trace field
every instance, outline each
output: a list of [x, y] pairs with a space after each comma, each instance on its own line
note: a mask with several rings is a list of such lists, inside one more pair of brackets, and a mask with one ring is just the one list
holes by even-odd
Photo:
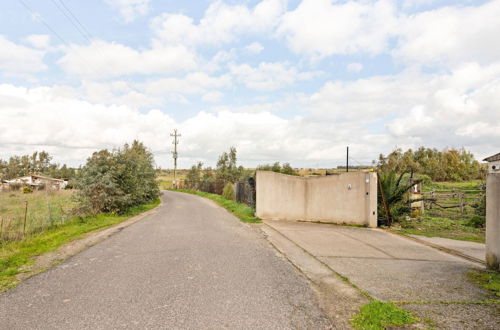
[[425, 203], [426, 207], [423, 216], [412, 219], [403, 220], [400, 224], [402, 233], [422, 235], [432, 237], [440, 237], [461, 240], [480, 242], [484, 243], [485, 239], [485, 231], [484, 226], [480, 225], [482, 220], [484, 224], [484, 217], [477, 215], [476, 210], [479, 199], [484, 193], [483, 187], [485, 182], [480, 180], [470, 180], [472, 181], [454, 182], [434, 182], [421, 185], [425, 198], [433, 198], [436, 202], [426, 201]]
[[[157, 173], [158, 174], [157, 179], [159, 186], [161, 190], [165, 190], [172, 189], [173, 187], [173, 181], [174, 179], [173, 170], [162, 170]], [[181, 186], [183, 184], [182, 183], [185, 179], [188, 170], [184, 169], [181, 169], [176, 171], [176, 180], [181, 182]]]
[[28, 235], [34, 234], [46, 230], [47, 228], [65, 223], [71, 217], [70, 212], [74, 205], [71, 190], [62, 190], [60, 191], [37, 191], [25, 194], [21, 192], [0, 192], [0, 242], [4, 241], [19, 240]]

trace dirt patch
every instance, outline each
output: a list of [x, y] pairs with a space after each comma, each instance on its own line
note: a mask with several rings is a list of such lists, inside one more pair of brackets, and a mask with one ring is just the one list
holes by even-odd
[[21, 273], [15, 276], [18, 281], [22, 281], [32, 276], [44, 271], [53, 266], [56, 265], [86, 249], [98, 243], [129, 226], [141, 220], [145, 217], [149, 215], [157, 212], [157, 207], [112, 226], [98, 231], [87, 233], [84, 237], [65, 244], [53, 251], [42, 254], [34, 258], [34, 262], [21, 268]]

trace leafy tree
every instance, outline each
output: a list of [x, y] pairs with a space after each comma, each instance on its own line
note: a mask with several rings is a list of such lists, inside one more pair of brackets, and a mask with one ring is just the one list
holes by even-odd
[[187, 187], [190, 189], [196, 189], [194, 190], [200, 189], [200, 187], [202, 180], [202, 170], [203, 164], [202, 162], [198, 162], [197, 164], [192, 166], [190, 170], [188, 172], [186, 176], [185, 182]]
[[272, 171], [278, 173], [286, 174], [291, 175], [298, 175], [298, 173], [293, 169], [289, 163], [283, 163], [283, 165], [280, 164], [280, 162], [276, 162], [271, 165], [269, 164], [259, 165], [256, 170], [268, 171]]
[[473, 154], [463, 149], [445, 149], [442, 151], [422, 147], [414, 151], [410, 149], [404, 152], [400, 149], [396, 149], [387, 156], [379, 155], [378, 167], [379, 171], [385, 171], [394, 170], [399, 173], [405, 172], [413, 176], [413, 174], [422, 174], [427, 175], [435, 181], [458, 181], [476, 179], [484, 179], [486, 172], [486, 168], [480, 164], [477, 160], [475, 160]]
[[77, 185], [79, 189], [77, 195], [79, 214], [96, 214], [102, 212], [110, 212], [121, 213], [133, 206], [145, 203], [153, 200], [159, 196], [159, 189], [157, 185], [153, 156], [140, 142], [135, 141], [130, 145], [126, 144], [123, 148], [112, 152], [105, 149], [94, 153], [87, 161], [86, 165], [82, 169]]
[[235, 183], [241, 178], [244, 173], [244, 168], [241, 166], [237, 166], [237, 152], [235, 147], [231, 147], [229, 152], [224, 152], [220, 155], [216, 165], [215, 182], [215, 189], [218, 194], [222, 193], [223, 187], [228, 183]]

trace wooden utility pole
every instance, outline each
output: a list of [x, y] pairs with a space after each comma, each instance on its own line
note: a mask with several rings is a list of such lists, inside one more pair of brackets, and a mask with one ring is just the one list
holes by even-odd
[[171, 133], [170, 136], [172, 136], [174, 138], [173, 143], [174, 147], [174, 151], [172, 151], [174, 162], [174, 186], [176, 189], [177, 185], [176, 179], [177, 161], [178, 155], [177, 150], [177, 146], [179, 142], [178, 137], [180, 137], [182, 135], [178, 133], [177, 129], [174, 129], [174, 133]]

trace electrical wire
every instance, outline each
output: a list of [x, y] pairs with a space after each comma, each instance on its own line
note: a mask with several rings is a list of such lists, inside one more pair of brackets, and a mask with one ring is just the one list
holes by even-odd
[[56, 0], [51, 0], [52, 2], [57, 8], [68, 20], [83, 37], [90, 43], [92, 42], [90, 38], [86, 35], [85, 31], [81, 29], [79, 25], [77, 25], [72, 17], [66, 12], [62, 9], [61, 5], [56, 2]]

